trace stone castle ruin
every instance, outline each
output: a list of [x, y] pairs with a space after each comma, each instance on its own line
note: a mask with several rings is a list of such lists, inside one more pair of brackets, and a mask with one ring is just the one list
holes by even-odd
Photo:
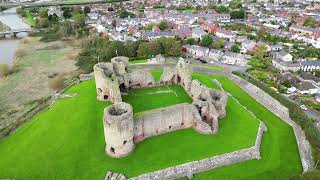
[[[136, 71], [130, 72], [128, 69], [128, 57], [116, 57], [111, 60], [111, 63], [99, 63], [94, 66], [94, 72], [96, 83], [97, 99], [103, 101], [110, 101], [114, 104], [105, 108], [103, 120], [106, 145], [106, 153], [111, 156], [116, 158], [127, 156], [134, 148], [134, 144], [145, 139], [145, 138], [185, 128], [193, 128], [200, 133], [213, 134], [217, 132], [219, 128], [218, 121], [226, 115], [226, 110], [227, 96], [225, 92], [208, 88], [196, 80], [192, 80], [192, 65], [181, 58], [175, 68], [165, 68], [159, 82], [155, 81], [152, 75], [149, 71]], [[122, 101], [121, 94], [125, 93], [132, 88], [136, 88], [153, 87], [167, 85], [173, 85], [180, 84], [193, 100], [192, 104], [185, 103], [143, 112], [133, 115], [133, 109], [131, 105]]]

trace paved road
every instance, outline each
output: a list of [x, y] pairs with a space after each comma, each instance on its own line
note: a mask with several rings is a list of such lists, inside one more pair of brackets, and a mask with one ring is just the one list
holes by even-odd
[[[316, 111], [312, 110], [308, 108], [309, 109], [305, 111], [304, 109], [304, 113], [310, 118], [315, 120], [320, 123], [320, 113]], [[295, 100], [294, 100], [290, 98], [285, 95], [282, 95], [285, 97], [290, 101], [300, 106], [301, 105], [302, 105], [299, 101]]]

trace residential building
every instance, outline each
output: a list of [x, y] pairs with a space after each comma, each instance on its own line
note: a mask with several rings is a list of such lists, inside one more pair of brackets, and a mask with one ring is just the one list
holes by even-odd
[[234, 42], [236, 38], [236, 34], [235, 34], [232, 32], [224, 29], [218, 28], [216, 31], [215, 35], [219, 37], [220, 38], [228, 39], [230, 42]]
[[297, 88], [298, 93], [303, 94], [310, 94], [310, 95], [319, 93], [320, 91], [320, 89], [312, 84], [312, 83], [305, 81], [301, 81], [301, 82], [293, 84], [293, 86]]
[[192, 29], [192, 37], [198, 39], [202, 39], [203, 36], [209, 34], [204, 31], [199, 27], [196, 27]]
[[219, 61], [223, 55], [223, 52], [219, 50], [215, 49], [210, 49], [209, 54], [208, 52], [208, 56], [211, 60], [212, 59], [216, 61]]
[[187, 38], [192, 36], [192, 31], [190, 27], [186, 25], [182, 26], [178, 26], [178, 29], [177, 27], [175, 34], [176, 32], [176, 36], [181, 38], [184, 39], [182, 38]]
[[208, 56], [209, 50], [209, 48], [204, 47], [196, 45], [185, 45], [184, 47], [188, 50], [186, 51], [196, 57], [204, 57]]
[[222, 60], [221, 58], [222, 63], [233, 65], [245, 66], [247, 64], [247, 60], [245, 56], [242, 54], [231, 52], [229, 51], [225, 53], [222, 57]]
[[307, 27], [300, 25], [294, 24], [290, 26], [289, 30], [291, 31], [300, 33], [305, 35], [317, 37], [320, 37], [320, 29], [316, 28]]
[[274, 67], [282, 71], [293, 71], [295, 72], [299, 70], [300, 69], [300, 65], [299, 63], [295, 63], [291, 61], [284, 61], [278, 58], [273, 58], [272, 63]]
[[306, 72], [311, 71], [313, 71], [320, 70], [320, 61], [305, 61], [301, 62], [301, 70]]
[[161, 37], [164, 37], [171, 38], [175, 37], [175, 33], [170, 31], [162, 31], [160, 32], [144, 32], [142, 35], [142, 39], [150, 41], [151, 40], [157, 39]]

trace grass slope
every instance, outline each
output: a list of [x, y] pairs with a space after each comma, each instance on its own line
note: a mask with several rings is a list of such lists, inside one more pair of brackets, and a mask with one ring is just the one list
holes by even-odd
[[123, 96], [123, 101], [128, 103], [132, 105], [135, 113], [168, 106], [176, 104], [185, 103], [192, 103], [192, 100], [180, 85], [175, 85], [173, 86], [166, 86], [151, 88], [147, 88], [130, 90], [128, 95], [127, 96]]
[[[236, 98], [266, 124], [268, 128], [268, 132], [264, 135], [261, 148], [262, 152], [261, 153], [262, 159], [258, 161], [254, 160], [214, 170], [209, 171], [195, 175], [195, 179], [238, 179], [256, 179], [263, 180], [287, 178], [293, 175], [296, 175], [302, 172], [297, 146], [292, 128], [283, 122], [277, 117], [257, 102], [229, 79], [223, 77], [211, 76], [211, 77], [219, 80], [225, 90], [232, 94]], [[195, 76], [201, 79], [205, 79], [203, 74], [195, 74]]]
[[[155, 137], [149, 138], [142, 142], [138, 143], [134, 151], [130, 156], [119, 159], [114, 159], [107, 156], [104, 151], [104, 141], [102, 121], [103, 109], [109, 104], [104, 102], [100, 102], [96, 100], [95, 88], [94, 81], [87, 81], [75, 86], [68, 90], [68, 93], [79, 93], [73, 98], [60, 100], [50, 109], [37, 115], [30, 121], [17, 130], [15, 133], [0, 141], [0, 178], [21, 179], [103, 179], [107, 170], [124, 173], [129, 177], [171, 166], [195, 160], [252, 146], [255, 142], [255, 138], [258, 127], [258, 121], [242, 108], [234, 100], [229, 99], [227, 107], [228, 116], [220, 121], [220, 126], [219, 133], [215, 135], [206, 135], [200, 134], [191, 129], [187, 129], [178, 131]], [[275, 142], [267, 141], [263, 146], [272, 144], [278, 156], [277, 147], [280, 146], [277, 138]], [[198, 76], [198, 78], [203, 79], [209, 87], [214, 85], [208, 81], [206, 76]], [[284, 131], [287, 142], [294, 140], [292, 134], [287, 135], [287, 131]], [[295, 146], [293, 141], [293, 145], [289, 145], [289, 149]], [[298, 162], [293, 161], [292, 166], [296, 165]], [[279, 159], [278, 162], [289, 163], [286, 162]], [[259, 165], [261, 161], [253, 161]], [[253, 172], [243, 171], [244, 174]], [[270, 113], [265, 116], [273, 116]], [[265, 154], [263, 158], [268, 158]]]
[[[254, 160], [249, 161], [229, 166], [208, 171], [195, 175], [193, 179], [198, 180], [217, 179], [256, 180], [285, 179], [302, 172], [302, 169], [294, 133], [291, 127], [286, 124], [250, 96], [233, 82], [227, 78], [218, 76], [193, 73], [193, 79], [198, 79], [201, 83], [213, 88], [219, 88], [216, 84], [212, 83], [210, 79], [217, 79], [222, 85], [225, 90], [233, 95], [240, 103], [244, 105], [268, 126], [268, 132], [264, 134], [262, 142], [261, 151], [262, 159], [258, 161]], [[155, 75], [161, 74], [162, 71], [158, 70], [151, 72]], [[241, 129], [242, 134], [246, 129]], [[231, 98], [229, 98], [227, 103], [229, 103]]]

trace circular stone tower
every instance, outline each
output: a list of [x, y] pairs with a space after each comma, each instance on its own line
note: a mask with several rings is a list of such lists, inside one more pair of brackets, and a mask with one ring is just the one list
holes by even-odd
[[121, 103], [116, 103], [112, 105], [105, 108], [104, 113], [104, 119], [103, 119], [105, 139], [106, 143], [106, 147], [105, 152], [109, 155], [116, 158], [123, 157], [129, 154], [134, 148], [133, 138], [134, 136], [134, 130], [133, 113], [133, 109], [131, 105], [123, 102], [119, 102]]

